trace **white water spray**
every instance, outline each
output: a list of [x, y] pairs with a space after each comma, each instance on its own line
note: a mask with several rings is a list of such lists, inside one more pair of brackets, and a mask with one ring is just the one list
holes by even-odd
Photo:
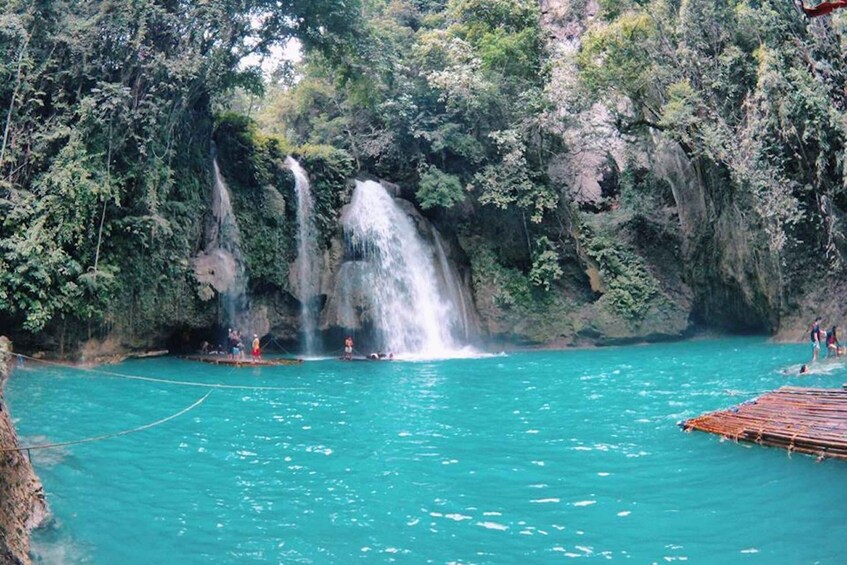
[[378, 344], [383, 351], [429, 357], [444, 357], [455, 356], [455, 345], [451, 331], [455, 323], [456, 306], [450, 299], [441, 296], [435, 266], [434, 254], [421, 238], [412, 220], [380, 184], [373, 181], [357, 182], [352, 201], [341, 222], [349, 245], [361, 265], [359, 289], [345, 288], [344, 293], [356, 292], [362, 295], [355, 298], [348, 296], [341, 297], [342, 304], [358, 303], [362, 298], [367, 304], [368, 316], [376, 331]]
[[[209, 283], [222, 295], [228, 325], [242, 325], [250, 320], [247, 296], [247, 280], [243, 255], [241, 248], [241, 240], [236, 218], [232, 206], [229, 190], [223, 179], [217, 161], [213, 160], [214, 182], [212, 213], [215, 221], [207, 240], [206, 255], [210, 266], [206, 269], [214, 279]], [[196, 263], [202, 265], [201, 259], [197, 258]]]
[[320, 290], [320, 258], [317, 231], [314, 214], [314, 200], [311, 193], [309, 180], [306, 172], [296, 160], [290, 156], [284, 161], [295, 177], [295, 191], [297, 196], [298, 238], [298, 252], [297, 267], [298, 293], [301, 304], [301, 322], [304, 339], [304, 350], [306, 355], [314, 355], [318, 346], [317, 323], [318, 309], [315, 302]]

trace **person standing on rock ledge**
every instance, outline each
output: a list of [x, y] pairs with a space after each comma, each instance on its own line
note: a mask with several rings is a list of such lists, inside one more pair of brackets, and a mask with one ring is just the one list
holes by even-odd
[[821, 333], [820, 326], [822, 319], [819, 315], [815, 320], [811, 328], [810, 333], [810, 338], [812, 346], [813, 352], [813, 356], [812, 361], [813, 363], [818, 361], [820, 351]]
[[353, 352], [353, 341], [352, 336], [347, 336], [344, 343], [344, 353], [343, 360], [352, 360]]

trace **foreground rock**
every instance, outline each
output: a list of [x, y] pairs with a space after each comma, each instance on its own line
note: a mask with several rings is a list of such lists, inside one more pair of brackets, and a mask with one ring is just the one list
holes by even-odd
[[[29, 532], [43, 522], [47, 515], [47, 508], [42, 485], [25, 453], [14, 451], [0, 452], [0, 565], [30, 563], [29, 552]], [[3, 386], [11, 370], [11, 344], [7, 338], [0, 336], [0, 450], [19, 447], [18, 439], [9, 412], [2, 395]]]

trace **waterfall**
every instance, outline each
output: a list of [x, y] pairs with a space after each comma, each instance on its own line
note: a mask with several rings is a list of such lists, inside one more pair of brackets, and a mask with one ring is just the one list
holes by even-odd
[[295, 190], [297, 198], [298, 235], [297, 282], [297, 292], [301, 305], [301, 323], [304, 339], [304, 351], [306, 355], [314, 355], [319, 344], [317, 330], [318, 305], [316, 301], [320, 291], [320, 258], [318, 242], [318, 234], [315, 223], [314, 210], [314, 203], [307, 174], [300, 164], [290, 156], [284, 161], [295, 177]]
[[458, 281], [457, 277], [449, 263], [446, 255], [441, 237], [437, 229], [433, 225], [432, 232], [435, 245], [435, 250], [441, 271], [446, 291], [452, 302], [457, 307], [457, 312], [458, 316], [454, 316], [458, 329], [465, 340], [469, 340], [471, 322], [464, 290]]
[[[357, 181], [352, 201], [341, 221], [349, 250], [358, 265], [358, 284], [345, 286], [340, 300], [343, 305], [364, 301], [367, 309], [366, 315], [377, 333], [376, 342], [382, 351], [404, 354], [414, 354], [432, 357], [449, 356], [455, 346], [450, 329], [455, 325], [456, 306], [440, 294], [433, 250], [424, 242], [411, 218], [381, 184], [371, 181]], [[351, 298], [353, 292], [360, 296]]]
[[[241, 326], [250, 321], [247, 294], [247, 280], [238, 224], [232, 206], [229, 190], [222, 177], [216, 158], [213, 162], [214, 182], [212, 213], [215, 220], [207, 240], [208, 244], [206, 250], [207, 255], [213, 263], [209, 270], [216, 280], [211, 283], [222, 295], [228, 325]], [[243, 331], [251, 328], [241, 327]]]

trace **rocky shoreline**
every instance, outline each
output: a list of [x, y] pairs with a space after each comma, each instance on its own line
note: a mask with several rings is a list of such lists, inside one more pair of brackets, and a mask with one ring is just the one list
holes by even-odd
[[[13, 450], [0, 452], [0, 565], [19, 565], [31, 563], [29, 554], [30, 544], [29, 535], [32, 530], [44, 522], [48, 515], [48, 510], [42, 485], [25, 453]], [[10, 340], [0, 336], [0, 449], [5, 450], [20, 447], [11, 416], [3, 398], [3, 388], [11, 372], [13, 358]]]

